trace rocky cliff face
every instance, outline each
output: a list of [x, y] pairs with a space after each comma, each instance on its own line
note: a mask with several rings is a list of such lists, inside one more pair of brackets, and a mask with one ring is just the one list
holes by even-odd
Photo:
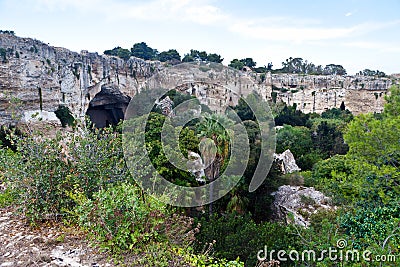
[[337, 208], [331, 204], [331, 199], [319, 191], [316, 190], [312, 187], [293, 186], [287, 185], [283, 185], [278, 188], [278, 191], [272, 193], [275, 199], [272, 205], [273, 217], [278, 221], [282, 221], [289, 224], [290, 223], [306, 227], [310, 226], [310, 217], [311, 215], [323, 210], [334, 210]]
[[326, 110], [332, 108], [339, 108], [342, 103], [353, 113], [356, 114], [371, 112], [380, 112], [383, 110], [384, 98], [392, 84], [398, 82], [398, 79], [394, 76], [390, 78], [380, 78], [361, 76], [352, 76], [322, 75], [276, 74], [267, 74], [266, 79], [267, 89], [270, 94], [271, 99], [275, 101], [282, 101], [290, 105], [296, 104], [297, 108], [306, 113], [314, 112], [321, 113]]
[[[132, 97], [140, 90], [146, 79], [167, 68], [159, 62], [146, 61], [132, 57], [128, 61], [116, 57], [83, 51], [76, 53], [63, 48], [53, 47], [34, 39], [22, 38], [10, 34], [0, 33], [0, 125], [6, 124], [20, 120], [25, 121], [40, 120], [59, 123], [54, 113], [59, 105], [65, 105], [70, 109], [75, 117], [81, 118], [87, 113], [90, 103], [101, 90], [102, 85], [116, 86], [123, 95]], [[212, 80], [214, 84], [191, 80], [193, 70], [170, 72], [166, 78], [175, 89], [195, 95], [203, 104], [207, 104], [214, 110], [218, 111], [228, 104], [236, 104], [239, 96], [245, 96], [255, 90], [265, 99], [276, 101], [283, 101], [289, 104], [296, 104], [297, 108], [305, 112], [322, 112], [328, 108], [339, 107], [343, 102], [348, 109], [356, 114], [366, 112], [379, 112], [383, 109], [384, 97], [393, 81], [384, 77], [380, 79], [361, 77], [321, 76], [282, 74], [267, 74], [265, 81], [252, 72], [243, 72], [239, 75], [234, 71], [219, 72], [211, 64], [199, 63], [197, 76]], [[232, 85], [237, 91], [238, 95], [233, 95], [226, 88]]]
[[109, 83], [117, 85], [122, 93], [126, 95], [134, 95], [144, 80], [152, 75], [160, 66], [160, 62], [149, 62], [133, 57], [126, 61], [122, 59], [85, 51], [78, 53], [70, 51], [64, 48], [54, 47], [33, 39], [17, 37], [9, 34], [0, 34], [0, 47], [4, 52], [0, 62], [0, 124], [10, 123], [13, 119], [32, 120], [31, 115], [36, 113], [45, 120], [58, 121], [54, 113], [60, 104], [67, 105], [76, 117], [81, 117], [85, 115], [90, 102], [101, 89], [101, 85]]

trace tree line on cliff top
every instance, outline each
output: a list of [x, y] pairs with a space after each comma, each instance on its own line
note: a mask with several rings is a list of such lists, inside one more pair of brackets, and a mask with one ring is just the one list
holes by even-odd
[[[160, 52], [156, 49], [150, 47], [144, 41], [139, 43], [135, 43], [131, 49], [122, 48], [118, 46], [110, 50], [105, 50], [103, 54], [116, 56], [126, 60], [132, 56], [144, 59], [145, 60], [157, 60], [171, 64], [178, 64], [182, 62], [192, 62], [196, 61], [221, 63], [224, 59], [219, 54], [206, 52], [193, 49], [182, 57], [176, 49], [168, 49], [170, 50]], [[236, 58], [230, 61], [229, 66], [233, 68], [241, 70], [247, 67], [258, 73], [263, 73], [270, 71], [273, 73], [292, 73], [301, 74], [324, 75], [346, 75], [347, 73], [346, 69], [341, 65], [335, 64], [329, 64], [324, 67], [322, 65], [318, 65], [298, 57], [294, 58], [290, 57], [282, 62], [282, 67], [280, 68], [272, 69], [273, 65], [271, 61], [266, 65], [256, 67], [257, 63], [250, 57], [240, 59]], [[360, 75], [371, 76], [386, 77], [385, 73], [379, 70], [373, 71], [366, 69], [359, 72]]]

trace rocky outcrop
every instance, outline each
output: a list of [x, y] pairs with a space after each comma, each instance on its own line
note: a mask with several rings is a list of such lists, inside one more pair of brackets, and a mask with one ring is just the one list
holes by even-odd
[[388, 90], [393, 83], [398, 83], [396, 76], [381, 78], [358, 75], [354, 76], [326, 75], [311, 75], [289, 74], [269, 74], [266, 75], [266, 85], [269, 97], [272, 101], [282, 101], [290, 105], [296, 105], [297, 109], [307, 113], [313, 112], [320, 113], [328, 109], [341, 107], [342, 102], [352, 113], [357, 114], [371, 112], [382, 112], [384, 103], [384, 97], [388, 92]]
[[[102, 84], [116, 85], [123, 95], [132, 97], [143, 88], [147, 79], [167, 68], [159, 61], [146, 61], [133, 57], [127, 60], [116, 57], [83, 51], [78, 53], [59, 47], [54, 47], [34, 39], [17, 37], [12, 34], [2, 32], [0, 36], [0, 125], [18, 121], [31, 122], [48, 121], [59, 124], [53, 112], [61, 105], [67, 106], [75, 117], [80, 118], [84, 117], [91, 102], [101, 90]], [[207, 104], [212, 110], [220, 112], [227, 105], [235, 105], [240, 97], [256, 91], [265, 99], [276, 101], [283, 101], [291, 105], [296, 104], [297, 108], [305, 112], [315, 112], [320, 113], [329, 108], [340, 107], [343, 101], [346, 108], [356, 114], [366, 112], [379, 112], [383, 110], [384, 96], [392, 83], [397, 81], [395, 75], [393, 79], [385, 78], [374, 78], [359, 76], [325, 76], [286, 74], [267, 74], [262, 77], [250, 71], [236, 72], [227, 70], [217, 71], [223, 67], [218, 64], [199, 62], [197, 68], [183, 70], [178, 66], [163, 79], [175, 89], [185, 92], [197, 97], [202, 104]], [[231, 87], [237, 90], [236, 95], [226, 89]], [[193, 76], [201, 77], [194, 82]], [[207, 82], [213, 79], [214, 83], [203, 82], [204, 78]]]
[[189, 159], [187, 163], [188, 170], [195, 176], [197, 181], [201, 183], [205, 183], [206, 182], [205, 177], [205, 173], [204, 171], [205, 167], [203, 161], [201, 157], [198, 153], [192, 151], [188, 151], [188, 159]]
[[143, 81], [150, 76], [161, 67], [160, 62], [151, 62], [132, 57], [128, 61], [119, 58], [85, 51], [78, 53], [70, 51], [64, 48], [54, 47], [33, 39], [17, 37], [13, 35], [2, 33], [0, 37], [0, 47], [6, 52], [4, 58], [0, 59], [0, 124], [5, 124], [20, 119], [30, 122], [32, 114], [38, 114], [43, 116], [42, 120], [57, 120], [55, 116], [48, 115], [55, 111], [60, 104], [68, 107], [75, 117], [82, 117], [86, 114], [90, 101], [100, 92], [102, 84], [115, 84], [123, 94], [130, 96], [135, 94]]
[[280, 154], [274, 154], [274, 158], [275, 162], [279, 167], [282, 174], [289, 174], [301, 170], [297, 165], [294, 157], [292, 153], [288, 148], [287, 150]]
[[288, 223], [293, 223], [301, 226], [308, 227], [310, 223], [309, 219], [311, 215], [316, 213], [321, 210], [335, 209], [335, 207], [330, 204], [331, 200], [322, 193], [310, 187], [283, 185], [278, 188], [278, 191], [271, 194], [275, 197], [275, 199], [272, 205], [273, 214], [273, 218], [278, 221], [282, 221]]

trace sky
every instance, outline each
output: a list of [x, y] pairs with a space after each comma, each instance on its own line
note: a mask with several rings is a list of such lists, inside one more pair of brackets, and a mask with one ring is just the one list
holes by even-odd
[[400, 73], [400, 0], [373, 1], [365, 0], [340, 0], [330, 1], [292, 0], [280, 1], [258, 0], [248, 1], [240, 0], [65, 0], [0, 0], [0, 30], [14, 30], [17, 36], [34, 38], [54, 46], [64, 47], [74, 51], [86, 50], [102, 54], [104, 50], [111, 49], [117, 46], [130, 49], [134, 43], [145, 42], [151, 47], [161, 52], [170, 49], [177, 49], [181, 56], [193, 49], [220, 54], [224, 59], [223, 63], [227, 65], [232, 59], [252, 57], [259, 67], [273, 62], [273, 68], [281, 68], [284, 60], [290, 57], [299, 57], [317, 65], [338, 64], [342, 65], [350, 75], [367, 68], [382, 71], [388, 74]]

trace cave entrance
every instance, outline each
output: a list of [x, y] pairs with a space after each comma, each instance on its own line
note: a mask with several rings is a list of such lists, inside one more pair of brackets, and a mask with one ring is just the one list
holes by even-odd
[[124, 119], [124, 115], [131, 98], [121, 93], [119, 89], [116, 85], [103, 85], [100, 92], [90, 101], [88, 110], [87, 110], [86, 114], [94, 124], [98, 128], [102, 128], [107, 127], [111, 125], [117, 125], [120, 121]]

